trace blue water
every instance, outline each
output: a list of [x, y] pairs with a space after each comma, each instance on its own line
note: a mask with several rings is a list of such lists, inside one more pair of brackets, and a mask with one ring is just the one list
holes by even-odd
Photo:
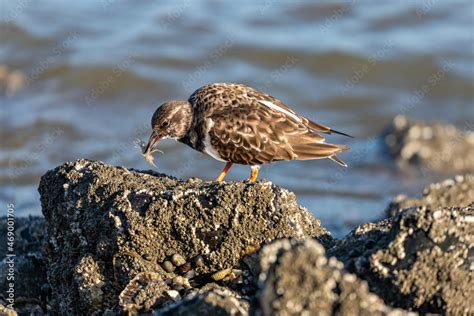
[[[149, 169], [132, 142], [136, 138], [147, 140], [149, 133], [149, 120], [157, 106], [169, 99], [185, 99], [196, 88], [210, 82], [242, 82], [270, 93], [304, 115], [355, 136], [353, 140], [338, 136], [330, 137], [329, 141], [348, 144], [354, 150], [341, 156], [351, 167], [344, 169], [329, 161], [285, 162], [263, 167], [261, 176], [296, 193], [299, 202], [312, 211], [337, 237], [358, 224], [379, 218], [388, 202], [396, 193], [419, 194], [423, 185], [447, 175], [428, 174], [424, 177], [399, 170], [395, 164], [383, 155], [377, 136], [394, 116], [401, 113], [413, 118], [445, 121], [464, 127], [474, 120], [473, 1], [400, 1], [393, 3], [361, 1], [330, 2], [296, 1], [227, 2], [215, 1], [137, 1], [113, 0], [72, 2], [55, 0], [36, 1], [1, 1], [0, 44], [0, 64], [23, 73], [26, 79], [25, 86], [9, 97], [3, 88], [0, 92], [2, 145], [0, 152], [1, 204], [15, 201], [17, 215], [40, 214], [39, 196], [36, 190], [40, 176], [47, 170], [70, 160], [87, 158], [138, 169]], [[195, 177], [214, 179], [223, 165], [180, 144], [169, 141], [162, 144], [163, 155], [157, 154], [155, 161], [160, 172], [184, 178]], [[248, 177], [248, 167], [238, 166], [231, 169], [227, 180], [240, 180]], [[429, 83], [429, 90], [420, 98], [416, 98], [417, 92]]]

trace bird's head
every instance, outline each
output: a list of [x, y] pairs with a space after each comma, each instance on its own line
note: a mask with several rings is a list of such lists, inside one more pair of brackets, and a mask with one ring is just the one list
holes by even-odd
[[187, 101], [170, 101], [161, 105], [154, 113], [151, 121], [152, 133], [143, 153], [145, 154], [149, 154], [156, 150], [159, 142], [163, 139], [173, 139], [178, 140], [185, 137], [191, 125], [192, 119], [192, 105]]

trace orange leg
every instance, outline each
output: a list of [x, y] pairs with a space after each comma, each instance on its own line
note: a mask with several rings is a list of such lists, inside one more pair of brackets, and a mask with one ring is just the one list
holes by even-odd
[[251, 175], [249, 180], [251, 183], [255, 182], [255, 181], [257, 178], [259, 170], [259, 166], [251, 166]]
[[227, 162], [226, 166], [224, 168], [220, 174], [216, 179], [215, 181], [220, 182], [222, 182], [228, 171], [231, 167], [233, 163], [231, 162]]

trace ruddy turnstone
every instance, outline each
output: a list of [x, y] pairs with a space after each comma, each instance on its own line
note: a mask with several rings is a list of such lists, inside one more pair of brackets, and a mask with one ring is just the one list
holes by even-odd
[[348, 135], [312, 121], [298, 114], [279, 100], [267, 94], [245, 85], [232, 83], [213, 83], [199, 88], [185, 101], [170, 101], [161, 105], [154, 113], [151, 122], [153, 132], [142, 152], [149, 163], [153, 160], [151, 154], [155, 151], [160, 140], [170, 138], [181, 142], [220, 161], [226, 162], [226, 166], [215, 181], [222, 181], [233, 163], [242, 164], [251, 166], [250, 182], [255, 182], [260, 165], [283, 160], [307, 160], [328, 158], [344, 166], [348, 166], [335, 155], [348, 150], [348, 146], [324, 143], [325, 139], [320, 133]]

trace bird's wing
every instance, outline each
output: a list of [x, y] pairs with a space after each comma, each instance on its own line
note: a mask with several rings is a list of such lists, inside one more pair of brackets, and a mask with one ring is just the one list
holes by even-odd
[[238, 163], [254, 165], [282, 160], [326, 158], [339, 149], [332, 145], [323, 143], [324, 138], [310, 130], [302, 124], [293, 120], [288, 120], [285, 114], [256, 103], [243, 107], [231, 107], [213, 114], [209, 119], [209, 133], [210, 143], [224, 160]]
[[299, 115], [293, 110], [278, 99], [268, 94], [259, 91], [252, 88], [246, 93], [249, 97], [253, 98], [263, 105], [280, 112], [284, 113], [290, 119], [294, 120], [303, 124], [310, 129], [316, 132], [329, 133], [333, 130], [330, 128], [322, 124], [317, 123], [304, 117]]
[[276, 111], [283, 113], [289, 119], [303, 124], [308, 128], [316, 132], [328, 133], [337, 132], [326, 126], [315, 122], [297, 114], [295, 111], [276, 98], [266, 93], [245, 85], [236, 83], [214, 83], [202, 87], [194, 92], [190, 98], [191, 103], [197, 104], [202, 108], [207, 108], [208, 104], [212, 103], [215, 108], [219, 108], [252, 105], [257, 101], [262, 105]]
[[350, 137], [354, 137], [347, 134], [333, 129], [329, 127], [311, 120], [298, 114], [279, 100], [275, 98], [270, 95], [257, 91], [258, 93], [254, 97], [257, 101], [266, 106], [281, 112], [287, 115], [289, 119], [293, 119], [304, 124], [308, 128], [315, 132], [317, 132], [329, 134], [334, 133]]
[[353, 137], [345, 133], [340, 132], [322, 124], [313, 121], [309, 119], [298, 114], [293, 110], [278, 99], [268, 94], [250, 87], [240, 84], [231, 84], [233, 93], [235, 93], [241, 98], [249, 99], [258, 101], [261, 104], [267, 107], [285, 114], [290, 120], [294, 120], [303, 124], [309, 129], [315, 132], [325, 133], [329, 134], [334, 133], [350, 137]]

